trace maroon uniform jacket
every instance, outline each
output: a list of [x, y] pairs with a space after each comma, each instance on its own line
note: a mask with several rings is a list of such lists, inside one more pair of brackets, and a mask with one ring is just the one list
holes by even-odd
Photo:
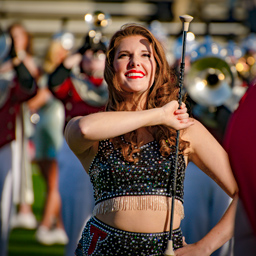
[[241, 100], [239, 106], [232, 116], [230, 120], [225, 139], [224, 147], [225, 147], [229, 155], [231, 166], [238, 183], [239, 189], [239, 195], [250, 221], [255, 234], [256, 235], [256, 171], [256, 159], [255, 161], [256, 153], [256, 114], [256, 84], [253, 84], [247, 91]]
[[[14, 74], [13, 79], [7, 80], [0, 76], [0, 121], [1, 119], [0, 126], [0, 148], [14, 140], [15, 140], [16, 117], [19, 112], [20, 104], [36, 95], [36, 85], [34, 81], [29, 87], [20, 82], [16, 74]], [[25, 67], [23, 64], [23, 68]]]
[[53, 92], [54, 96], [63, 102], [65, 109], [65, 126], [71, 118], [77, 116], [82, 116], [101, 111], [104, 111], [108, 96], [107, 86], [103, 79], [87, 78], [89, 77], [84, 78], [78, 77], [71, 74], [69, 77], [64, 80], [64, 82], [59, 85], [50, 86], [51, 91]]

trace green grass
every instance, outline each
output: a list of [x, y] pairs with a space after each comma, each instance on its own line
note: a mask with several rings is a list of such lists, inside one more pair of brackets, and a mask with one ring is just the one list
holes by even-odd
[[[11, 231], [9, 241], [9, 247], [8, 256], [63, 256], [64, 252], [64, 246], [60, 245], [44, 246], [37, 242], [35, 238], [35, 230], [15, 229]], [[46, 189], [45, 183], [36, 165], [33, 164], [33, 178], [34, 196], [35, 198], [33, 206], [33, 211], [38, 221], [40, 221], [42, 217], [44, 201], [45, 201]]]

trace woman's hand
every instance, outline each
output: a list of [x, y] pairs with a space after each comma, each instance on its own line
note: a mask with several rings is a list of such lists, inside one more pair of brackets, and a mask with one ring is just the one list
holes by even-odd
[[163, 124], [171, 127], [177, 130], [183, 129], [193, 125], [194, 121], [194, 119], [189, 117], [189, 113], [188, 115], [187, 110], [185, 103], [182, 103], [180, 109], [177, 101], [173, 100], [162, 107], [164, 114]]
[[204, 249], [197, 243], [191, 244], [187, 244], [185, 241], [184, 236], [183, 238], [183, 247], [179, 249], [175, 250], [175, 256], [208, 256], [211, 254], [206, 253]]

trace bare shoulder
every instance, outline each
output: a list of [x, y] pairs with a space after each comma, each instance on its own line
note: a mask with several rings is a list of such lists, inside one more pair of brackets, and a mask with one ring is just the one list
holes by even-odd
[[66, 126], [64, 133], [65, 138], [69, 147], [77, 157], [79, 159], [86, 171], [88, 171], [90, 165], [92, 161], [98, 150], [98, 146], [99, 142], [98, 141], [94, 141], [86, 140], [83, 136], [79, 123], [82, 117], [77, 116], [71, 119]]
[[195, 119], [194, 122], [194, 124], [188, 127], [184, 133], [184, 136], [190, 136], [192, 137], [197, 135], [201, 133], [202, 132], [208, 131], [207, 130], [201, 122]]
[[192, 147], [197, 144], [200, 144], [209, 140], [215, 140], [211, 133], [207, 130], [203, 124], [197, 120], [195, 120], [193, 125], [192, 125], [182, 132], [181, 138], [186, 141], [187, 141], [191, 144], [191, 148]]

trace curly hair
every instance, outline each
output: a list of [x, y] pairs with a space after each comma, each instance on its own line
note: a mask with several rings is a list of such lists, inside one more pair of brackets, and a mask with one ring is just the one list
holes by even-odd
[[[126, 93], [123, 91], [118, 83], [113, 65], [115, 55], [118, 47], [123, 39], [130, 36], [140, 35], [147, 39], [152, 46], [154, 56], [156, 63], [155, 81], [148, 92], [146, 102], [145, 109], [151, 109], [163, 106], [172, 100], [177, 100], [178, 96], [178, 80], [175, 72], [170, 67], [166, 59], [165, 51], [161, 44], [148, 29], [140, 25], [134, 24], [126, 24], [112, 36], [106, 55], [106, 59], [104, 77], [108, 85], [109, 93], [109, 99], [106, 107], [106, 111], [124, 111], [128, 110], [126, 104]], [[163, 125], [157, 125], [159, 126], [149, 127], [147, 129], [158, 143], [160, 147], [160, 151], [161, 155], [167, 157], [171, 152], [176, 142], [176, 130]], [[120, 148], [125, 159], [131, 162], [135, 162], [139, 160], [134, 155], [138, 152], [140, 147], [143, 143], [143, 141], [138, 141], [137, 136], [137, 131], [133, 131], [125, 135], [125, 142], [121, 136], [113, 138], [112, 141], [116, 148]], [[184, 152], [185, 148], [189, 145], [189, 143], [180, 139], [179, 150], [180, 152]]]

